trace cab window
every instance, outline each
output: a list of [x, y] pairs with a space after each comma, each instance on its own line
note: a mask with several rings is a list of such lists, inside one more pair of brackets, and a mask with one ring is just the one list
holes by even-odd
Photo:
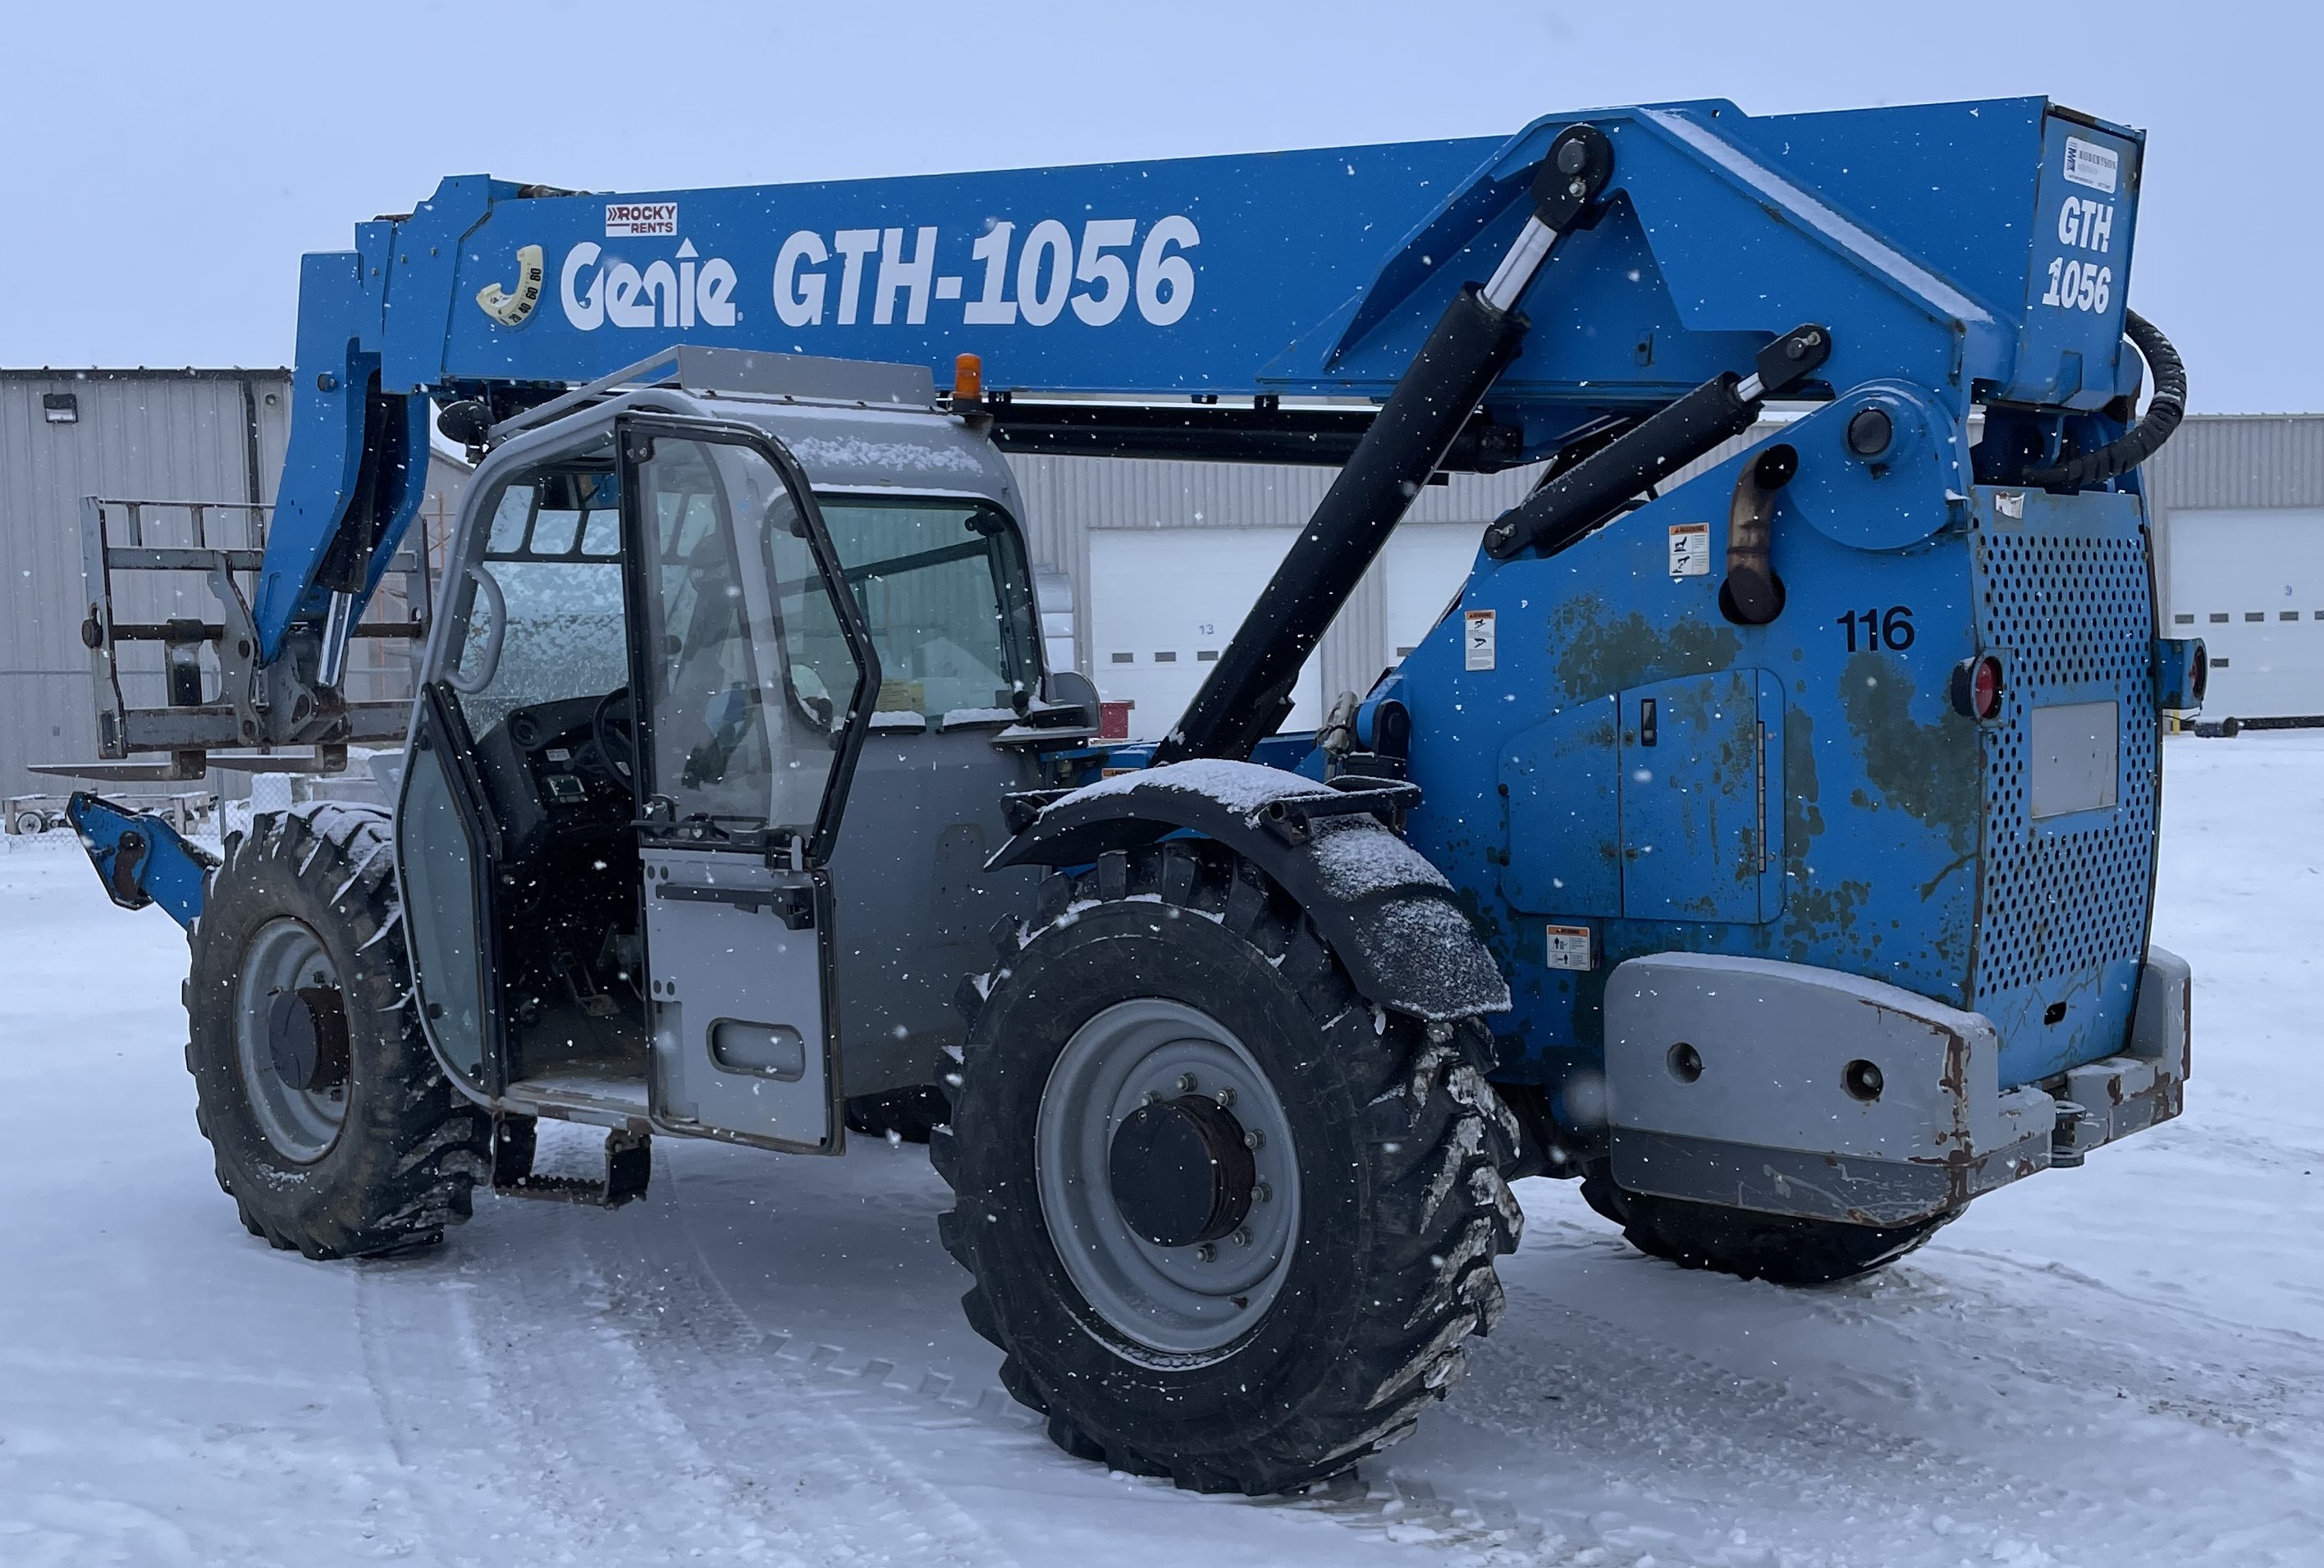
[[461, 706], [471, 733], [482, 737], [515, 709], [613, 690], [629, 681], [616, 482], [609, 453], [599, 461], [563, 462], [555, 469], [511, 479], [492, 502], [489, 528], [471, 573], [489, 577], [490, 593], [472, 575], [457, 586], [468, 601], [459, 641], [447, 663], [462, 678]]
[[[1020, 544], [1007, 516], [989, 502], [834, 494], [817, 498], [847, 585], [870, 630], [883, 675], [877, 710], [918, 713], [934, 720], [958, 709], [1009, 708], [1018, 693], [1035, 694], [1039, 674], [1034, 607]], [[836, 624], [799, 628], [793, 656], [812, 666], [846, 658]]]

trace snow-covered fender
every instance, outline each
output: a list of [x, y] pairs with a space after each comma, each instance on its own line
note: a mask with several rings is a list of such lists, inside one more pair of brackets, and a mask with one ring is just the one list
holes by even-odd
[[1022, 865], [1085, 866], [1110, 852], [1140, 847], [1186, 831], [1219, 841], [1267, 873], [1305, 909], [1370, 1002], [1426, 1020], [1449, 1020], [1510, 1009], [1508, 982], [1459, 904], [1449, 881], [1377, 815], [1408, 806], [1418, 795], [1413, 786], [1370, 780], [1345, 790], [1274, 768], [1238, 761], [1195, 760], [1125, 773], [1061, 795], [1012, 798], [1011, 837], [987, 863], [988, 871]]

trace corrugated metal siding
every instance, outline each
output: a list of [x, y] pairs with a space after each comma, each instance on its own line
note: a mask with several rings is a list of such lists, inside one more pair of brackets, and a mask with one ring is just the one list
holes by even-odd
[[[271, 498], [288, 429], [288, 372], [0, 372], [0, 792], [14, 794], [60, 787], [26, 770], [26, 764], [95, 755], [87, 656], [77, 633], [84, 613], [79, 512], [82, 496], [224, 501]], [[43, 395], [73, 392], [79, 401], [77, 423], [51, 425], [43, 415]], [[157, 591], [124, 605], [140, 614], [171, 613]], [[259, 466], [251, 470], [250, 413], [258, 417]], [[176, 612], [208, 614], [207, 603]]]
[[2145, 468], [2150, 497], [2161, 511], [2178, 508], [2324, 507], [2324, 415], [2236, 415], [2190, 417]]
[[2156, 572], [2165, 618], [2177, 608], [2169, 600], [2172, 537], [2170, 521], [2172, 510], [2324, 507], [2324, 415], [2218, 415], [2189, 417], [2161, 451], [2144, 466], [2144, 476], [2155, 541]]

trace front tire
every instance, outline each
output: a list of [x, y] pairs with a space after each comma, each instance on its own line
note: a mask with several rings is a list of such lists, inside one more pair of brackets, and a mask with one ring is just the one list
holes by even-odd
[[1783, 1286], [1822, 1285], [1858, 1277], [1895, 1261], [1920, 1247], [1960, 1211], [1903, 1227], [1871, 1227], [1800, 1216], [1779, 1215], [1631, 1192], [1616, 1185], [1602, 1166], [1583, 1176], [1582, 1194], [1591, 1209], [1621, 1227], [1625, 1237], [1643, 1253], [1690, 1268], [1708, 1269]]
[[337, 804], [257, 817], [248, 833], [230, 836], [189, 938], [188, 1065], [197, 1084], [197, 1125], [213, 1147], [217, 1176], [251, 1233], [317, 1259], [373, 1255], [438, 1241], [446, 1226], [469, 1215], [474, 1182], [487, 1177], [488, 1118], [451, 1091], [420, 1029], [400, 931], [388, 817], [374, 808]]
[[[957, 1202], [942, 1222], [945, 1246], [975, 1279], [963, 1301], [972, 1325], [1007, 1352], [1001, 1378], [1016, 1397], [1047, 1415], [1050, 1438], [1070, 1453], [1201, 1490], [1269, 1494], [1322, 1480], [1399, 1439], [1465, 1368], [1463, 1341], [1491, 1327], [1503, 1300], [1492, 1261], [1516, 1246], [1522, 1217], [1501, 1176], [1517, 1129], [1482, 1076], [1491, 1046], [1475, 1019], [1426, 1024], [1368, 1005], [1314, 927], [1271, 880], [1215, 844], [1176, 841], [1107, 857], [1082, 878], [1052, 878], [1034, 921], [1004, 931], [1001, 968], [974, 987], [973, 1022], [951, 1084], [952, 1122], [936, 1130], [931, 1150]], [[1215, 1153], [1187, 1167], [1222, 1172], [1204, 1231], [1203, 1199], [1175, 1233], [1120, 1150], [1134, 1121], [1151, 1132], [1159, 1116]]]

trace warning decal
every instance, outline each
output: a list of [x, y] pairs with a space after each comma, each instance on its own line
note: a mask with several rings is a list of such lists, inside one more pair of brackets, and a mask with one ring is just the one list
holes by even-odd
[[1591, 954], [1591, 933], [1588, 927], [1552, 925], [1547, 927], [1545, 964], [1553, 969], [1588, 970], [1593, 967]]
[[1708, 576], [1710, 569], [1710, 525], [1706, 522], [1672, 524], [1669, 528], [1669, 574], [1674, 577]]
[[1471, 671], [1490, 670], [1496, 669], [1496, 613], [1491, 610], [1475, 610], [1464, 612], [1464, 628], [1465, 669]]

